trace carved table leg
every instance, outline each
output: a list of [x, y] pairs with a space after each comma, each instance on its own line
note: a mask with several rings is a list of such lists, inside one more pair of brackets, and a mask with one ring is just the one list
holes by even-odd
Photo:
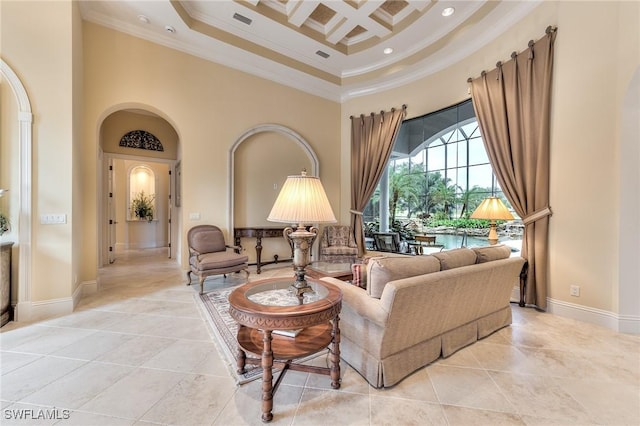
[[528, 272], [528, 262], [525, 262], [522, 268], [520, 275], [520, 297], [519, 304], [520, 308], [525, 306], [526, 288]]
[[263, 370], [262, 397], [262, 421], [267, 422], [271, 421], [273, 417], [272, 411], [273, 407], [272, 377], [273, 355], [271, 344], [272, 336], [271, 330], [263, 330], [263, 349], [261, 362]]
[[261, 273], [261, 253], [262, 249], [261, 240], [262, 239], [260, 235], [259, 234], [256, 238], [256, 268], [257, 275]]
[[237, 356], [236, 355], [237, 367], [237, 373], [239, 374], [243, 374], [247, 371], [245, 370], [246, 360], [246, 355], [245, 351], [238, 347]]
[[332, 336], [332, 341], [330, 349], [330, 368], [331, 386], [334, 390], [340, 388], [340, 351], [339, 347], [340, 339], [339, 318], [340, 317], [336, 316], [333, 321]]

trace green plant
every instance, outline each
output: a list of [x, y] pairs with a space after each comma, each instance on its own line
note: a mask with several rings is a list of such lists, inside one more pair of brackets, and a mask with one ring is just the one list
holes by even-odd
[[155, 198], [155, 195], [147, 195], [141, 190], [131, 201], [131, 212], [136, 218], [141, 219], [145, 219], [149, 221], [153, 220], [154, 213], [154, 209], [153, 202]]
[[0, 236], [9, 231], [10, 227], [10, 225], [9, 221], [7, 217], [4, 213], [0, 213]]

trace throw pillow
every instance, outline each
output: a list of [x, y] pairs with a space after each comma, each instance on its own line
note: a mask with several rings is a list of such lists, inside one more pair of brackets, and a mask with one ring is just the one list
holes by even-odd
[[476, 263], [476, 253], [472, 250], [468, 248], [461, 248], [445, 251], [432, 254], [435, 257], [440, 261], [441, 270], [445, 270], [452, 269], [464, 266], [472, 265]]
[[352, 272], [353, 277], [351, 281], [351, 284], [361, 288], [366, 289], [367, 287], [367, 265], [362, 263], [354, 264], [351, 266]]
[[473, 248], [473, 251], [476, 253], [477, 257], [476, 263], [483, 263], [502, 259], [509, 258], [511, 254], [511, 250], [508, 246], [504, 245], [493, 245], [495, 246], [490, 246]]

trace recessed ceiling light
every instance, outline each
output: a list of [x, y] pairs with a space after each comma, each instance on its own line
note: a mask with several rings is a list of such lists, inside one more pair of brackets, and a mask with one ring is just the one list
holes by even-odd
[[175, 28], [169, 25], [166, 25], [165, 28], [166, 31], [173, 34], [174, 33], [176, 32]]
[[147, 24], [150, 22], [149, 18], [144, 15], [138, 15], [138, 17], [139, 21], [140, 21]]
[[451, 7], [446, 7], [442, 12], [442, 16], [447, 17], [453, 15], [455, 11], [455, 8]]
[[388, 55], [394, 52], [393, 48], [389, 47], [388, 47], [383, 50], [384, 55], [385, 54]]

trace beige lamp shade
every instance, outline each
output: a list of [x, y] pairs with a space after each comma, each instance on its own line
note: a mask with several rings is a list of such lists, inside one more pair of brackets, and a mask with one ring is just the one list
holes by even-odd
[[303, 171], [301, 175], [288, 176], [277, 198], [267, 219], [268, 221], [293, 224], [301, 224], [328, 223], [337, 222], [319, 177], [309, 176]]
[[492, 245], [497, 244], [498, 240], [499, 240], [496, 228], [496, 220], [512, 220], [514, 218], [499, 198], [495, 197], [489, 197], [484, 200], [481, 203], [471, 215], [470, 218], [477, 219], [486, 219], [490, 220], [490, 229], [488, 237], [489, 243]]
[[471, 215], [470, 218], [477, 219], [502, 220], [511, 220], [515, 219], [500, 199], [496, 197], [489, 197], [484, 200], [481, 203]]

